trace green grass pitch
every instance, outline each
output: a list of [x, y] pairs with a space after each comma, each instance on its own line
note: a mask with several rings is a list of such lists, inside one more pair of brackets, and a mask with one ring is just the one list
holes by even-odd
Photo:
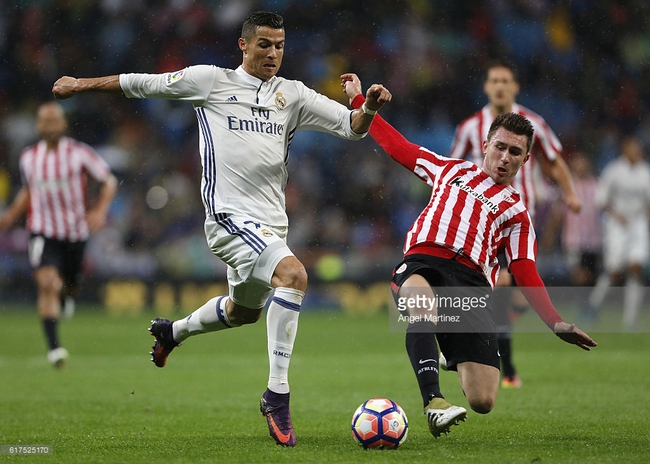
[[[560, 341], [550, 333], [515, 333], [515, 359], [525, 386], [520, 390], [501, 390], [495, 410], [484, 416], [469, 412], [467, 422], [452, 428], [452, 433], [435, 440], [428, 432], [414, 375], [405, 355], [403, 334], [389, 332], [387, 315], [347, 316], [338, 312], [303, 310], [291, 368], [292, 412], [298, 443], [292, 450], [274, 445], [257, 405], [265, 386], [268, 372], [264, 321], [248, 327], [194, 337], [172, 354], [165, 369], [158, 369], [150, 362], [148, 352], [153, 340], [146, 331], [153, 314], [120, 318], [81, 308], [72, 320], [61, 322], [61, 337], [72, 356], [66, 368], [58, 372], [47, 364], [40, 325], [32, 307], [20, 311], [0, 309], [0, 444], [53, 444], [53, 455], [34, 457], [0, 455], [0, 461], [15, 462], [103, 463], [300, 462], [401, 462], [552, 463], [648, 462], [650, 400], [646, 394], [650, 385], [650, 334], [593, 333], [600, 346], [588, 353]], [[351, 415], [359, 404], [370, 397], [390, 397], [404, 408], [410, 423], [409, 438], [400, 450], [364, 450], [354, 443], [350, 431]], [[448, 400], [467, 407], [454, 372], [441, 372], [441, 385]]]

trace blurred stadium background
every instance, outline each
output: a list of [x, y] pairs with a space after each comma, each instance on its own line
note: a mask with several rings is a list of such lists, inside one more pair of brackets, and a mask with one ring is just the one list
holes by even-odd
[[[366, 86], [379, 81], [391, 90], [395, 98], [381, 113], [411, 140], [447, 155], [456, 124], [487, 103], [482, 91], [485, 63], [494, 58], [507, 58], [517, 66], [522, 89], [518, 101], [544, 116], [563, 142], [567, 159], [578, 150], [587, 152], [597, 172], [616, 155], [620, 135], [634, 133], [650, 148], [650, 87], [647, 77], [650, 67], [650, 4], [641, 0], [508, 0], [474, 1], [380, 0], [369, 2], [286, 0], [94, 0], [2, 0], [0, 6], [0, 208], [5, 208], [20, 187], [17, 163], [21, 149], [35, 141], [34, 116], [36, 105], [51, 98], [51, 84], [61, 75], [88, 77], [125, 72], [167, 72], [202, 63], [234, 68], [242, 62], [236, 43], [243, 18], [254, 9], [278, 11], [286, 20], [287, 48], [280, 76], [300, 80], [319, 91], [346, 104], [337, 76], [346, 71], [357, 72]], [[138, 101], [89, 93], [64, 102], [71, 124], [69, 134], [92, 145], [106, 158], [120, 181], [118, 196], [111, 210], [109, 227], [89, 240], [82, 298], [118, 309], [153, 303], [161, 309], [203, 303], [205, 293], [223, 281], [226, 269], [210, 252], [203, 237], [203, 210], [198, 193], [199, 171], [196, 121], [191, 105], [160, 100]], [[392, 267], [399, 261], [404, 233], [427, 200], [429, 189], [377, 151], [372, 139], [354, 143], [311, 132], [297, 134], [290, 150], [290, 178], [287, 193], [291, 229], [288, 243], [310, 271], [312, 301], [323, 306], [342, 304], [327, 298], [367, 299], [373, 295], [372, 283], [388, 281]], [[20, 226], [0, 236], [0, 302], [33, 302], [34, 288], [26, 253], [28, 234]], [[569, 281], [556, 223], [548, 219], [559, 206], [557, 189], [549, 185], [540, 190], [540, 271], [549, 284], [562, 285]], [[344, 286], [341, 292], [317, 292], [320, 282]]]

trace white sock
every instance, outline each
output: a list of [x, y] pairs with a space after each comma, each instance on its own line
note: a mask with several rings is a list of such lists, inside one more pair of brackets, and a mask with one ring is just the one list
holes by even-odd
[[298, 319], [302, 301], [304, 297], [304, 292], [294, 289], [283, 287], [277, 287], [267, 311], [267, 327], [268, 349], [270, 368], [268, 387], [273, 392], [282, 394], [289, 393], [288, 370], [298, 326]]
[[174, 340], [179, 343], [191, 336], [207, 332], [211, 332], [236, 327], [229, 319], [225, 309], [228, 299], [227, 295], [213, 298], [185, 318], [175, 321], [172, 327]]
[[593, 308], [598, 309], [602, 303], [608, 291], [611, 284], [609, 275], [605, 273], [599, 276], [597, 280], [596, 284], [589, 297], [589, 303]]
[[644, 291], [641, 281], [638, 277], [632, 277], [628, 276], [624, 292], [624, 299], [623, 328], [626, 330], [633, 330], [635, 325], [637, 322], [638, 315], [643, 297]]

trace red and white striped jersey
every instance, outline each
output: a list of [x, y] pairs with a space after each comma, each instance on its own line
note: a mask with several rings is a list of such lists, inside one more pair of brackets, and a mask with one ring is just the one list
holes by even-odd
[[[512, 108], [512, 112], [520, 114], [530, 121], [534, 129], [534, 137], [528, 162], [523, 165], [514, 180], [512, 185], [519, 193], [531, 217], [535, 217], [535, 204], [536, 194], [533, 174], [536, 156], [543, 156], [552, 162], [561, 155], [562, 147], [560, 141], [546, 122], [541, 116], [527, 108], [515, 103]], [[450, 157], [458, 159], [468, 159], [479, 166], [483, 164], [482, 142], [487, 139], [489, 128], [494, 119], [487, 104], [482, 109], [459, 124], [456, 130], [451, 150]]]
[[88, 145], [68, 137], [62, 137], [56, 150], [48, 150], [45, 140], [27, 148], [21, 153], [19, 163], [24, 185], [29, 189], [30, 201], [27, 217], [27, 229], [32, 233], [55, 239], [74, 242], [87, 240], [89, 233], [86, 217], [86, 183], [88, 174], [99, 182], [105, 181], [110, 174], [110, 169], [106, 162]]
[[572, 252], [600, 252], [602, 248], [601, 211], [597, 201], [599, 185], [598, 179], [594, 177], [590, 177], [582, 179], [577, 177], [573, 180], [575, 192], [582, 201], [581, 211], [577, 213], [567, 210], [564, 217], [564, 225], [562, 233], [562, 243], [565, 250]]
[[505, 253], [508, 264], [514, 260], [523, 259], [536, 260], [536, 239], [529, 215], [517, 191], [510, 186], [495, 183], [482, 169], [472, 162], [444, 157], [410, 142], [377, 114], [369, 133], [391, 157], [412, 171], [433, 189], [429, 202], [407, 233], [404, 248], [405, 254], [416, 245], [440, 245], [462, 254], [480, 267], [490, 284], [494, 287], [499, 271], [498, 254]]

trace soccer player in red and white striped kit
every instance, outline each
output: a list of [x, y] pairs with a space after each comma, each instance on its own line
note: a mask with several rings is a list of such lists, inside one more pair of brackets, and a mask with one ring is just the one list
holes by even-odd
[[[529, 120], [535, 130], [531, 147], [529, 161], [523, 165], [511, 184], [518, 191], [535, 225], [536, 195], [534, 172], [537, 161], [544, 175], [556, 182], [564, 194], [566, 204], [570, 211], [577, 213], [581, 207], [581, 201], [575, 191], [570, 171], [561, 154], [562, 146], [558, 138], [542, 116], [515, 102], [520, 88], [515, 67], [504, 61], [493, 61], [487, 67], [483, 89], [489, 102], [479, 111], [461, 122], [456, 129], [450, 154], [450, 158], [467, 159], [480, 166], [483, 162], [482, 143], [486, 138], [490, 125], [499, 114], [510, 112], [518, 113]], [[527, 304], [521, 293], [511, 287], [512, 279], [508, 271], [504, 271], [500, 276], [495, 293], [495, 318], [498, 328], [498, 336], [503, 373], [502, 386], [506, 388], [517, 388], [521, 386], [521, 381], [512, 362], [511, 336], [511, 321], [527, 309]]]
[[[0, 217], [0, 230], [5, 230], [27, 211], [27, 228], [31, 235], [29, 246], [29, 256], [37, 286], [37, 305], [49, 349], [47, 360], [56, 367], [62, 367], [68, 357], [68, 351], [61, 346], [58, 335], [58, 325], [63, 297], [73, 298], [77, 290], [78, 280], [82, 267], [84, 247], [90, 233], [101, 229], [105, 224], [109, 208], [117, 189], [117, 182], [106, 162], [88, 145], [66, 136], [67, 122], [63, 109], [57, 102], [46, 102], [37, 109], [36, 128], [42, 140], [21, 152], [19, 163], [23, 185], [11, 205]], [[91, 210], [86, 210], [86, 188], [88, 174], [101, 185], [97, 201]]]
[[[489, 294], [498, 277], [499, 267], [498, 254], [505, 254], [509, 268], [528, 301], [551, 330], [563, 340], [587, 350], [597, 345], [587, 334], [562, 320], [552, 303], [535, 265], [536, 239], [529, 215], [518, 192], [510, 185], [522, 165], [529, 160], [534, 130], [527, 118], [515, 113], [504, 113], [495, 119], [482, 146], [484, 161], [481, 168], [472, 162], [443, 157], [423, 147], [411, 143], [377, 114], [370, 128], [370, 135], [390, 156], [433, 188], [430, 200], [407, 233], [404, 249], [404, 260], [394, 269], [391, 288], [399, 308], [404, 300], [409, 323], [406, 333], [406, 348], [419, 385], [430, 430], [435, 437], [448, 432], [451, 426], [466, 418], [466, 409], [448, 403], [440, 392], [437, 341], [447, 360], [448, 369], [457, 371], [462, 389], [471, 408], [478, 413], [487, 413], [494, 407], [499, 387], [499, 355], [494, 323], [491, 316]], [[462, 311], [460, 323], [426, 319], [427, 314], [441, 317], [440, 307], [411, 304], [415, 301], [434, 301], [437, 294], [456, 291], [484, 302]], [[343, 74], [342, 85], [354, 109], [364, 104], [359, 78], [353, 74]]]

